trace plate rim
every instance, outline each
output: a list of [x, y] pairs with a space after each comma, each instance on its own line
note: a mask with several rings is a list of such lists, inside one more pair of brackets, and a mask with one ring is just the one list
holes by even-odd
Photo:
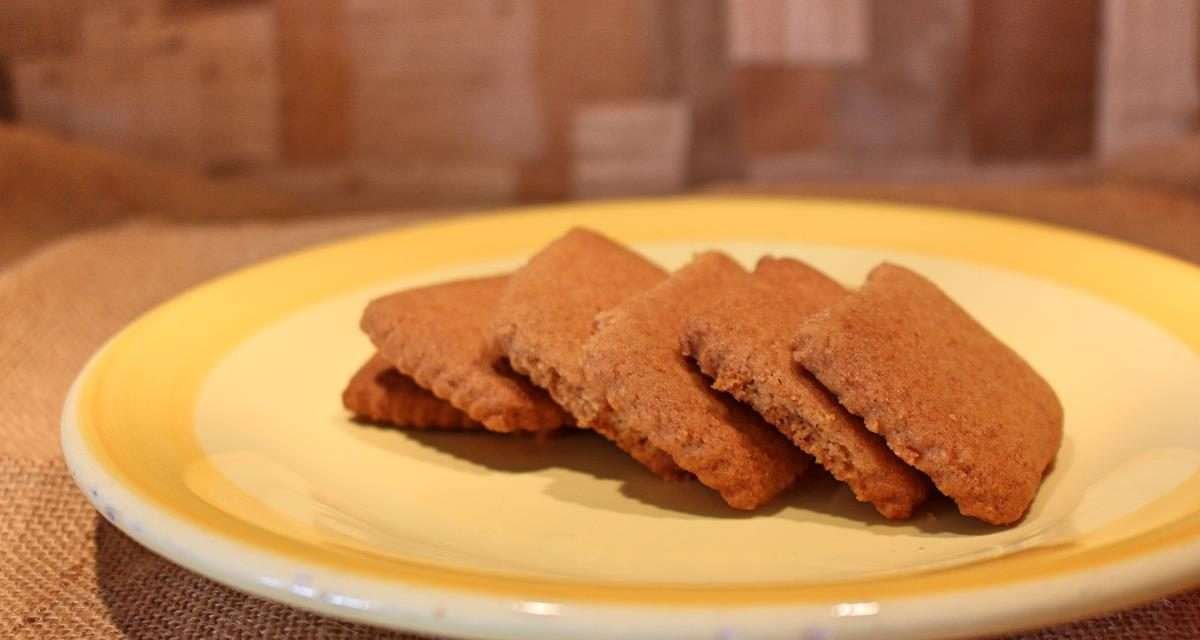
[[[1088, 603], [1051, 598], [1055, 606], [1047, 608], [1045, 592], [1031, 598], [1027, 583], [1015, 582], [1000, 586], [876, 601], [877, 610], [869, 615], [838, 607], [849, 603], [830, 601], [766, 603], [719, 606], [720, 618], [714, 618], [713, 604], [654, 603], [577, 601], [545, 602], [424, 585], [397, 592], [411, 603], [404, 611], [393, 611], [367, 595], [401, 587], [401, 582], [380, 580], [307, 565], [297, 572], [298, 561], [216, 533], [216, 543], [252, 562], [220, 563], [213, 555], [188, 552], [212, 544], [215, 533], [187, 522], [130, 491], [90, 450], [79, 419], [82, 388], [117, 338], [143, 319], [179, 298], [299, 256], [379, 236], [521, 214], [544, 214], [571, 207], [613, 207], [682, 205], [695, 201], [744, 205], [755, 202], [823, 204], [961, 215], [1058, 234], [1068, 234], [1188, 267], [1200, 279], [1200, 269], [1178, 259], [1112, 239], [1035, 222], [951, 209], [876, 202], [803, 198], [717, 198], [709, 197], [551, 205], [508, 209], [480, 215], [420, 223], [316, 245], [251, 265], [183, 291], [130, 323], [96, 352], [74, 381], [63, 407], [62, 441], [68, 468], [87, 497], [110, 522], [151, 550], [228, 586], [336, 617], [432, 633], [492, 634], [496, 637], [537, 637], [543, 632], [611, 635], [612, 627], [597, 627], [598, 621], [610, 624], [618, 611], [632, 636], [650, 636], [687, 629], [712, 633], [728, 628], [755, 630], [754, 637], [768, 637], [778, 632], [782, 615], [798, 624], [821, 620], [824, 628], [854, 637], [865, 629], [877, 634], [880, 627], [924, 634], [953, 633], [954, 627], [936, 624], [946, 611], [974, 610], [976, 618], [995, 624], [978, 632], [992, 632], [1047, 624], [1145, 600], [1191, 584], [1200, 577], [1200, 535], [1115, 562], [1030, 580], [1048, 590], [1064, 579], [1068, 590], [1080, 586], [1072, 583], [1079, 575], [1114, 573], [1103, 581], [1091, 580], [1092, 597]], [[1009, 604], [998, 612], [969, 606], [987, 592]], [[1135, 308], [1116, 302], [1167, 331], [1196, 351], [1197, 344]], [[1018, 623], [1004, 617], [1020, 602], [1029, 613]], [[153, 528], [131, 524], [155, 521]], [[954, 597], [973, 593], [966, 603]], [[764, 611], [770, 611], [768, 624], [763, 624]]]

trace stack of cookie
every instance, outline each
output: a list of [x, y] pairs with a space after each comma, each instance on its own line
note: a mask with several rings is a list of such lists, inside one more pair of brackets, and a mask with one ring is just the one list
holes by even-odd
[[594, 232], [576, 228], [546, 247], [513, 274], [435, 285], [396, 293], [369, 303], [361, 325], [379, 352], [353, 377], [343, 396], [344, 405], [361, 418], [412, 428], [480, 428], [501, 432], [544, 432], [568, 426], [595, 430], [656, 474], [669, 479], [696, 478], [737, 509], [757, 509], [793, 484], [813, 459], [887, 518], [906, 519], [934, 488], [953, 499], [962, 513], [996, 525], [1015, 522], [1026, 512], [1061, 441], [1062, 409], [1052, 389], [1031, 367], [922, 276], [890, 263], [877, 266], [858, 290], [848, 290], [815, 269], [793, 259], [764, 257], [750, 273], [724, 254], [707, 251], [671, 275], [638, 254]]

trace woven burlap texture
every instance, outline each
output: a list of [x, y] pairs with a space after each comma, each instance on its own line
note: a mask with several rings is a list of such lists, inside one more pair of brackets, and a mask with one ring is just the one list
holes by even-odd
[[[301, 246], [410, 221], [412, 216], [362, 216], [312, 221], [200, 226], [139, 222], [71, 237], [46, 247], [0, 272], [0, 519], [0, 638], [319, 638], [404, 637], [320, 617], [241, 594], [178, 567], [144, 549], [97, 516], [73, 484], [62, 461], [57, 439], [60, 406], [70, 382], [89, 355], [108, 337], [140, 313], [189, 286], [229, 270]], [[1106, 617], [1039, 631], [1019, 637], [1043, 639], [1200, 639], [1200, 590]]]

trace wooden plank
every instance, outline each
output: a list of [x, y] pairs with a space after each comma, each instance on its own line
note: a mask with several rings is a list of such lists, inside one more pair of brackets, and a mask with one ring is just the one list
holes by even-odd
[[734, 179], [744, 175], [745, 167], [740, 147], [734, 67], [727, 53], [726, 39], [728, 35], [726, 4], [723, 0], [668, 0], [674, 26], [667, 26], [678, 38], [674, 47], [678, 60], [679, 94], [689, 104], [691, 116], [690, 148], [688, 155], [688, 183], [695, 185], [720, 180]]
[[653, 75], [654, 35], [644, 28], [651, 6], [638, 0], [614, 0], [582, 3], [557, 0], [537, 0], [533, 51], [534, 89], [543, 135], [543, 152], [521, 163], [518, 196], [521, 200], [536, 201], [561, 199], [571, 195], [574, 170], [571, 141], [576, 111], [586, 104], [640, 99], [664, 91], [663, 78]]
[[970, 28], [970, 6], [958, 0], [916, 0], [900, 3], [889, 0], [874, 0], [871, 9], [872, 56], [862, 64], [845, 69], [839, 76], [837, 91], [837, 146], [851, 156], [881, 160], [919, 156], [945, 158], [965, 156], [968, 144], [966, 104], [966, 58]]
[[729, 0], [729, 27], [731, 56], [736, 63], [854, 63], [864, 61], [869, 53], [869, 7], [866, 0]]
[[1167, 140], [1191, 130], [1196, 126], [1200, 92], [1200, 62], [1200, 3], [1193, 0], [1162, 0], [1155, 2], [1127, 0], [1104, 0], [1105, 41], [1101, 51], [1101, 85], [1098, 124], [1099, 149], [1102, 155], [1110, 155], [1128, 147]]
[[[269, 4], [250, 4], [226, 10], [213, 10], [184, 21], [184, 32], [195, 73], [194, 80], [202, 113], [197, 132], [201, 159], [204, 169], [211, 173], [224, 175], [245, 173], [276, 164], [280, 156], [280, 93], [275, 12]], [[231, 39], [229, 33], [239, 33], [239, 38]]]
[[0, 4], [0, 56], [25, 57], [68, 53], [76, 50], [80, 32], [80, 20], [87, 0], [3, 0]]
[[63, 136], [69, 136], [74, 133], [74, 115], [76, 108], [75, 81], [75, 65], [68, 59], [44, 58], [40, 59], [14, 61], [11, 65], [11, 105], [15, 119], [23, 124], [53, 131]]
[[780, 62], [786, 60], [788, 56], [786, 29], [788, 6], [788, 0], [729, 0], [729, 39], [730, 55], [736, 64], [746, 64]]
[[774, 64], [742, 65], [736, 72], [736, 91], [743, 149], [748, 157], [828, 148], [833, 140], [833, 127], [835, 71], [827, 67]]
[[351, 73], [347, 38], [344, 0], [275, 0], [275, 14], [279, 63], [280, 92], [282, 97], [281, 130], [281, 151], [284, 161], [290, 163], [315, 163], [336, 161], [346, 157], [351, 141], [350, 103], [351, 97], [350, 77]]
[[10, 121], [14, 119], [16, 115], [16, 99], [13, 76], [12, 65], [7, 58], [0, 56], [0, 121]]
[[179, 15], [183, 16], [217, 10], [216, 11], [239, 8], [251, 4], [260, 4], [265, 3], [269, 0], [162, 0], [163, 12], [168, 15]]
[[866, 0], [788, 0], [784, 17], [784, 43], [787, 60], [800, 63], [858, 63], [864, 61], [869, 53], [869, 9]]
[[104, 6], [88, 10], [82, 19], [80, 55], [74, 60], [74, 111], [72, 125], [80, 139], [113, 149], [186, 166], [198, 165], [197, 145], [190, 141], [200, 114], [195, 108], [197, 101], [189, 86], [179, 80], [178, 67], [185, 62], [182, 56], [184, 42], [180, 30], [163, 28], [149, 7]]
[[1095, 114], [1097, 45], [1099, 37], [1099, 4], [1097, 0], [1064, 0], [1052, 3], [1036, 0], [975, 0], [971, 6], [971, 31], [968, 64], [968, 109], [971, 155], [978, 161], [1011, 161], [1085, 156], [1092, 151]]
[[594, 105], [580, 111], [574, 121], [572, 140], [574, 161], [573, 196], [585, 198], [671, 193], [680, 190], [686, 183], [688, 150], [690, 143], [690, 116], [686, 104], [680, 100], [670, 101], [643, 101], [620, 104]]
[[351, 77], [353, 148], [357, 156], [383, 162], [429, 161], [452, 162], [465, 159], [512, 163], [535, 156], [541, 150], [541, 130], [534, 96], [531, 53], [534, 13], [533, 0], [440, 2], [436, 0], [351, 0], [347, 1], [349, 45], [353, 71]]
[[275, 163], [278, 156], [278, 83], [275, 68], [274, 19], [269, 5], [249, 6], [190, 15], [186, 19], [166, 20], [151, 7], [102, 7], [88, 12], [84, 19], [80, 54], [75, 58], [72, 126], [79, 137], [95, 143], [169, 163], [220, 174], [240, 173]]

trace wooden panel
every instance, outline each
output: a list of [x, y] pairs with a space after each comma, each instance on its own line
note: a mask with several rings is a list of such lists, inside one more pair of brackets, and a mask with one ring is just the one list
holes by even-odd
[[1102, 49], [1100, 105], [1098, 132], [1100, 152], [1107, 156], [1127, 147], [1169, 139], [1195, 127], [1199, 97], [1196, 66], [1200, 53], [1200, 4], [1194, 0], [1162, 0], [1155, 2], [1124, 0], [1104, 0], [1105, 43]]
[[678, 60], [679, 94], [689, 103], [691, 115], [691, 143], [688, 162], [688, 184], [701, 184], [712, 181], [734, 179], [744, 174], [744, 160], [740, 153], [734, 73], [734, 69], [727, 53], [726, 39], [728, 31], [724, 0], [669, 0], [674, 27], [667, 27], [677, 34], [677, 43], [674, 47]]
[[274, 22], [270, 6], [250, 6], [231, 10], [207, 12], [178, 21], [163, 21], [155, 11], [124, 8], [89, 11], [83, 23], [81, 54], [75, 59], [73, 129], [83, 139], [145, 156], [220, 174], [238, 173], [273, 163], [278, 156], [278, 90], [274, 43]]
[[509, 163], [491, 163], [475, 161], [466, 161], [446, 165], [366, 165], [361, 170], [366, 188], [391, 196], [391, 202], [460, 204], [503, 203], [513, 200], [516, 183], [516, 169]]
[[[280, 95], [274, 12], [269, 5], [251, 6], [243, 8], [211, 12], [187, 21], [185, 34], [191, 49], [203, 115], [199, 129], [201, 147], [206, 170], [216, 173], [239, 173], [274, 164], [280, 156]], [[231, 41], [228, 33], [239, 33], [240, 37]]]
[[9, 121], [15, 118], [16, 114], [16, 98], [14, 84], [13, 74], [10, 62], [2, 56], [0, 56], [0, 121]]
[[665, 91], [663, 78], [653, 73], [654, 38], [660, 37], [644, 27], [651, 4], [637, 0], [611, 0], [603, 2], [563, 2], [559, 0], [537, 0], [534, 55], [534, 86], [544, 139], [543, 152], [521, 165], [519, 198], [530, 202], [569, 197], [572, 188], [573, 162], [571, 155], [571, 137], [574, 115], [579, 107], [588, 103], [634, 100]]
[[74, 94], [75, 72], [74, 65], [66, 59], [21, 60], [11, 64], [12, 99], [16, 117], [24, 124], [53, 131], [63, 135], [69, 135], [74, 132], [74, 114], [76, 107], [76, 99]]
[[915, 0], [901, 3], [888, 0], [874, 0], [871, 10], [872, 55], [863, 65], [846, 69], [839, 78], [837, 112], [838, 144], [850, 154], [874, 161], [888, 161], [907, 156], [965, 156], [968, 141], [965, 109], [966, 67], [970, 11], [969, 5], [958, 0]]
[[86, 0], [3, 0], [0, 4], [0, 55], [17, 56], [27, 56], [68, 53], [74, 49], [79, 37], [80, 20]]
[[491, 205], [512, 201], [517, 173], [511, 165], [489, 164], [466, 161], [452, 165], [427, 165], [344, 162], [291, 166], [267, 171], [256, 176], [273, 187], [294, 195], [311, 208], [317, 210], [365, 210], [434, 205], [441, 206], [470, 206]]
[[787, 56], [786, 32], [787, 0], [729, 0], [729, 36], [731, 56], [737, 64], [776, 62], [786, 60]]
[[866, 0], [730, 0], [730, 48], [733, 59], [739, 63], [799, 62], [804, 63], [842, 63], [863, 61], [869, 53], [869, 9]]
[[794, 62], [856, 63], [866, 59], [869, 52], [869, 12], [866, 0], [788, 0], [785, 18], [785, 47], [787, 59]]
[[834, 72], [827, 68], [803, 66], [757, 64], [741, 66], [736, 72], [736, 89], [743, 148], [748, 156], [753, 156], [818, 149], [828, 147], [833, 138]]
[[1036, 0], [976, 0], [972, 5], [969, 63], [968, 108], [972, 157], [984, 161], [1071, 157], [1088, 154], [1092, 150], [1099, 10], [1098, 0], [1064, 0], [1052, 3]]
[[183, 15], [214, 10], [220, 10], [236, 8], [251, 4], [264, 3], [269, 0], [163, 0], [163, 9], [166, 14]]
[[534, 156], [541, 150], [541, 132], [534, 98], [531, 62], [534, 9], [532, 0], [443, 2], [438, 0], [348, 0], [348, 38], [354, 70], [352, 77], [354, 150], [360, 157], [389, 162], [418, 161], [452, 163], [464, 159], [513, 162]]
[[281, 146], [284, 160], [293, 163], [328, 162], [345, 158], [349, 149], [351, 132], [349, 112], [351, 70], [347, 45], [344, 0], [276, 0], [275, 4], [279, 57], [280, 89], [282, 96]]
[[689, 113], [682, 101], [647, 102], [591, 106], [575, 116], [573, 131], [574, 177], [574, 196], [586, 198], [678, 192], [685, 184], [690, 131]]
[[190, 84], [182, 81], [177, 69], [186, 62], [183, 56], [184, 41], [180, 30], [163, 27], [148, 8], [104, 7], [87, 12], [82, 23], [82, 50], [75, 62], [73, 78], [75, 106], [72, 124], [79, 138], [114, 149], [181, 164], [198, 165], [200, 161], [195, 134], [200, 114], [196, 106], [198, 102]]

